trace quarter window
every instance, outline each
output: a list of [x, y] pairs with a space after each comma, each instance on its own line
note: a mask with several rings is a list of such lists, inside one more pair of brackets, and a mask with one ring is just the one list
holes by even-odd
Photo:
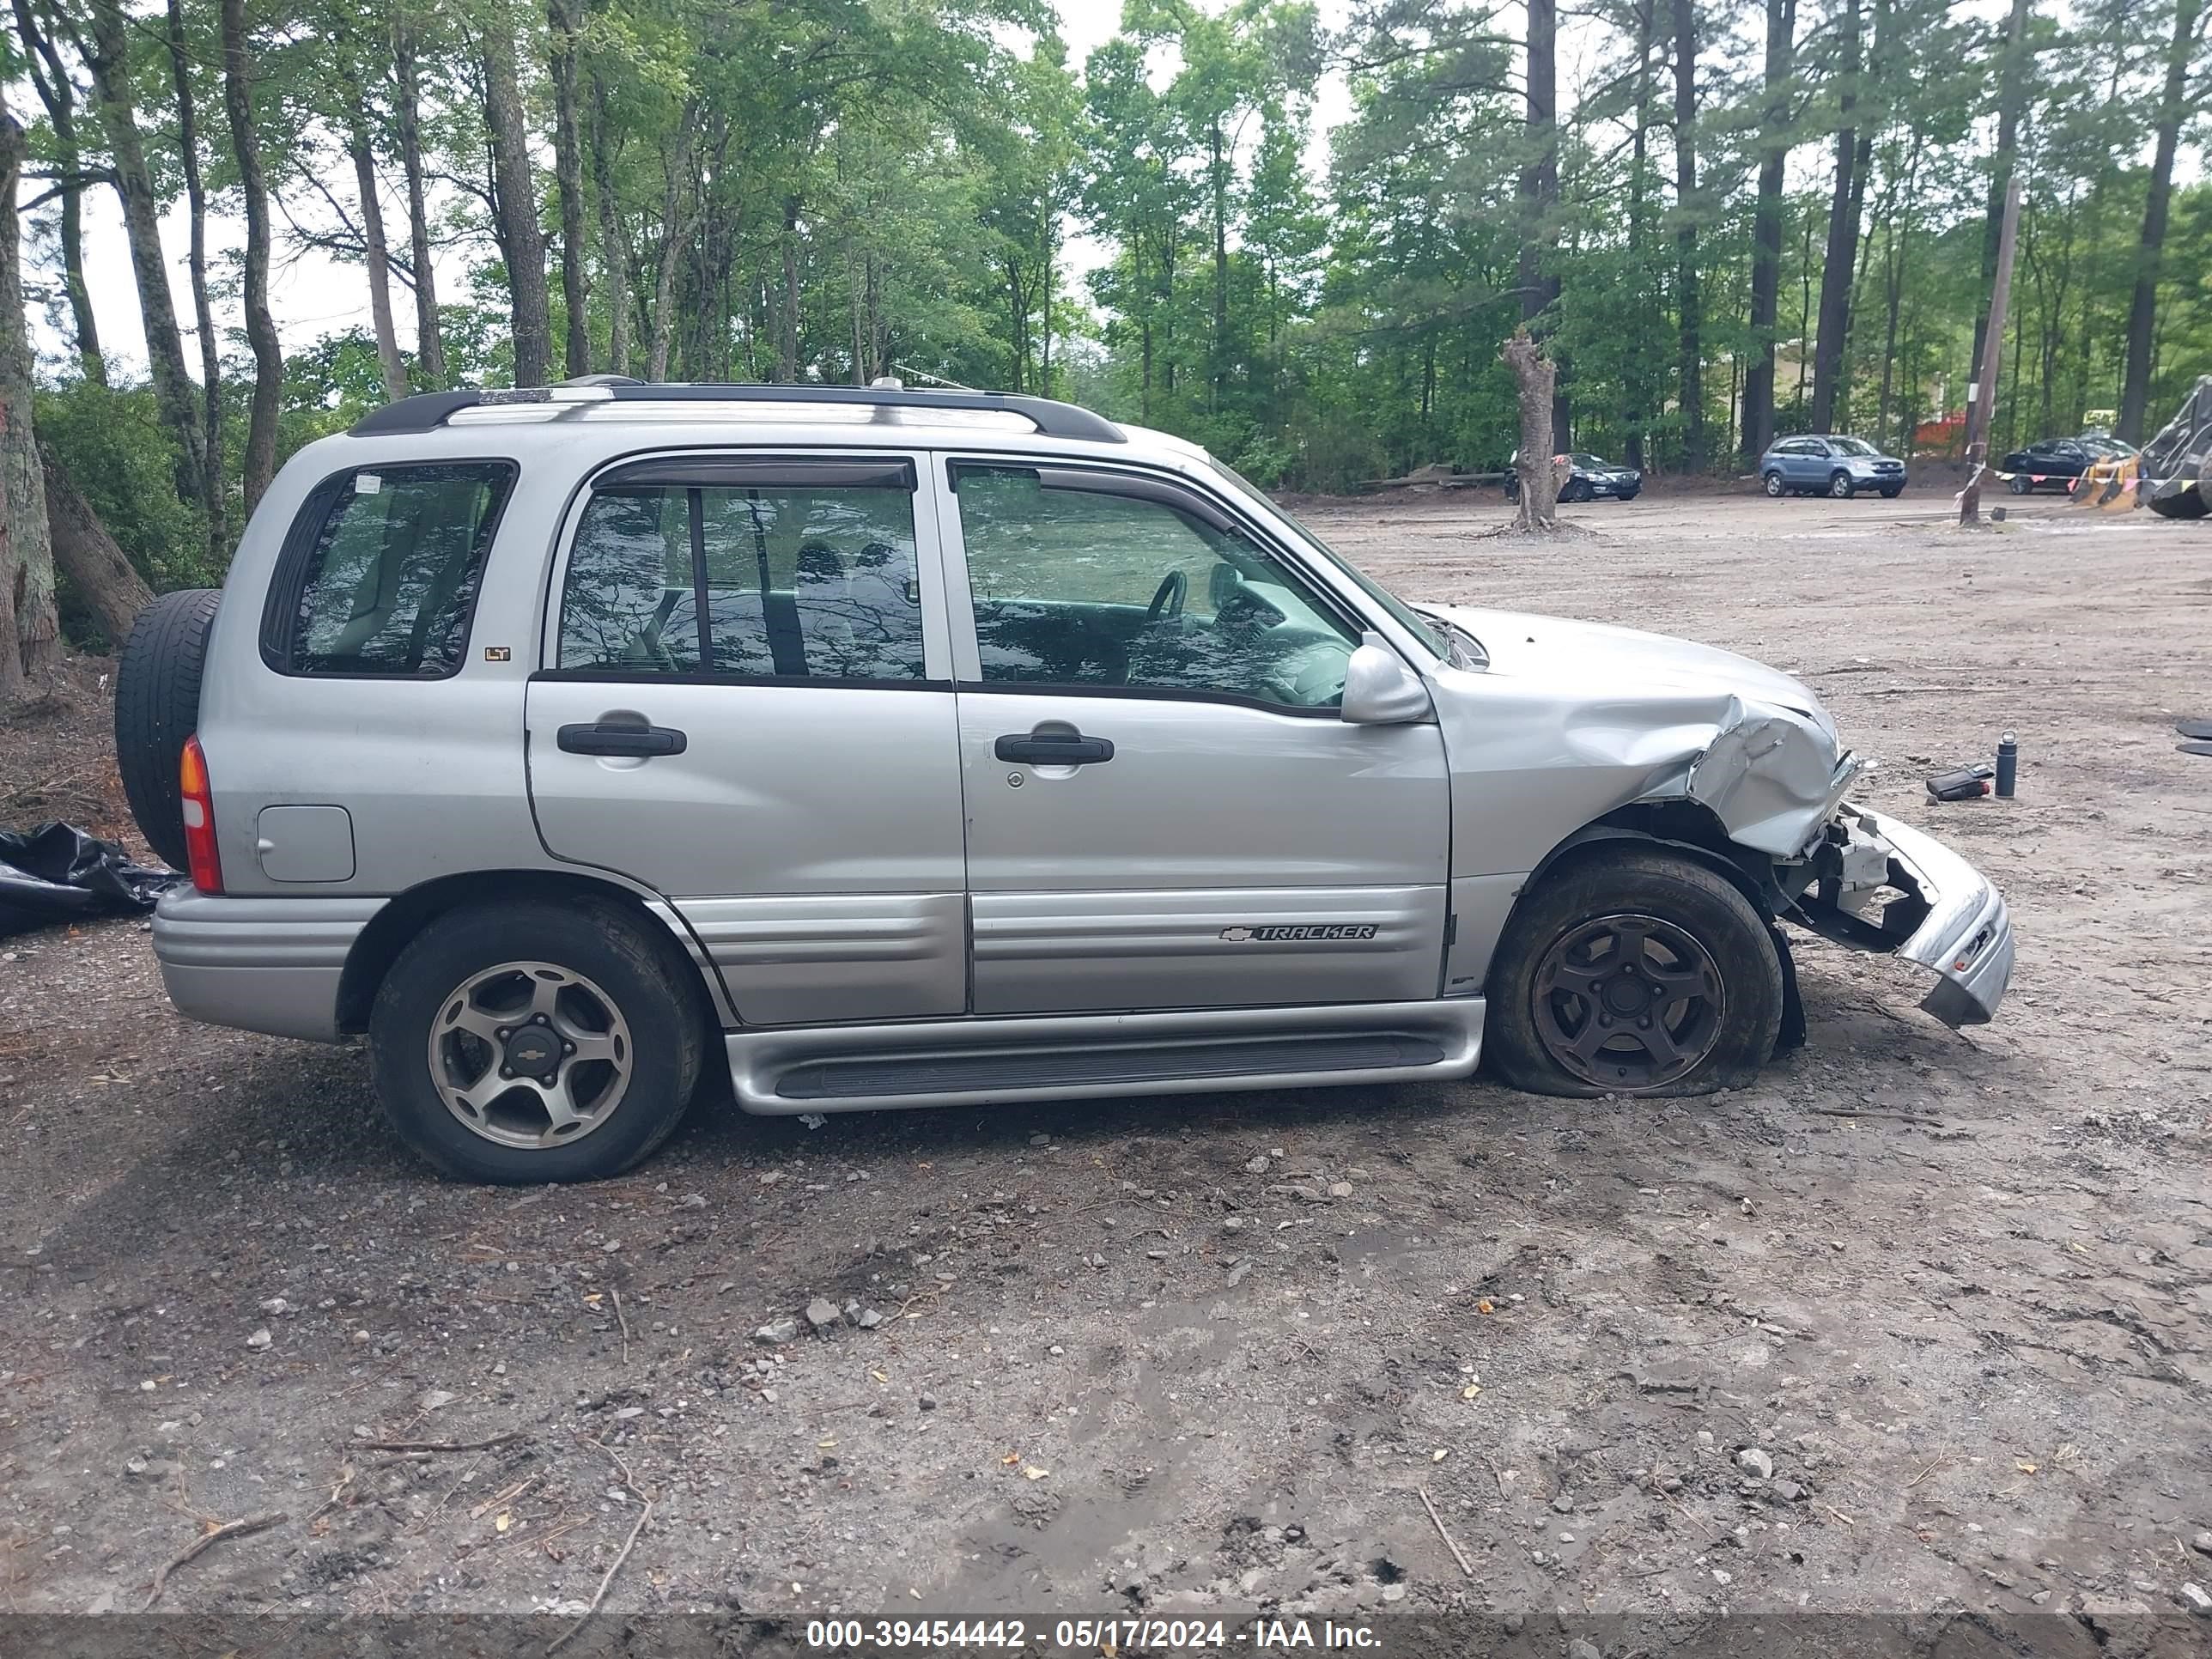
[[755, 482], [734, 468], [701, 470], [702, 483], [617, 480], [601, 484], [585, 509], [571, 552], [562, 600], [559, 668], [617, 674], [705, 673], [725, 678], [914, 681], [925, 674], [911, 489]]
[[360, 469], [325, 484], [312, 499], [301, 523], [316, 526], [290, 576], [273, 597], [264, 631], [264, 656], [280, 672], [307, 675], [434, 678], [458, 671], [484, 560], [516, 473], [510, 462], [470, 462]]
[[1111, 480], [1086, 489], [1079, 472], [963, 465], [955, 477], [982, 678], [993, 684], [1131, 688], [1230, 696], [1295, 708], [1334, 708], [1341, 700], [1346, 665], [1358, 637], [1290, 568], [1192, 502], [1187, 509], [1173, 504], [1173, 488], [1129, 480], [1143, 495], [1121, 494]]

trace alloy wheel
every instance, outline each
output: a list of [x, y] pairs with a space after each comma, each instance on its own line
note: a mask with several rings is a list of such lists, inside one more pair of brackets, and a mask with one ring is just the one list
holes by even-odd
[[431, 1077], [447, 1109], [471, 1132], [498, 1145], [525, 1149], [545, 1148], [580, 1139], [606, 1122], [628, 1093], [635, 1053], [628, 1022], [611, 998], [592, 981], [550, 963], [518, 960], [476, 972], [443, 1000], [430, 1033], [428, 1054]]

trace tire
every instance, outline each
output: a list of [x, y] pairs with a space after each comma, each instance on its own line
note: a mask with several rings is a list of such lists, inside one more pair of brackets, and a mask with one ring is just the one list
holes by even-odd
[[2024, 473], [2014, 473], [2008, 481], [2008, 488], [2011, 493], [2016, 495], [2025, 496], [2032, 494], [2035, 487], [2034, 479]]
[[159, 597], [141, 611], [125, 643], [118, 668], [114, 713], [114, 735], [117, 767], [134, 818], [150, 848], [173, 867], [184, 869], [187, 861], [179, 791], [179, 764], [184, 744], [196, 728], [209, 635], [222, 598], [218, 589], [182, 590]]
[[[377, 992], [368, 1027], [373, 1079], [380, 1102], [399, 1136], [443, 1176], [496, 1184], [579, 1182], [618, 1175], [650, 1156], [680, 1124], [699, 1079], [708, 1018], [689, 963], [618, 903], [590, 899], [564, 905], [538, 900], [463, 908], [435, 916], [398, 956]], [[555, 1067], [552, 1081], [583, 1126], [556, 1139], [543, 1090], [500, 1066], [502, 1055]], [[491, 1085], [472, 1127], [446, 1094]], [[525, 1038], [541, 1031], [535, 1054], [495, 1042], [493, 1033], [508, 1030]], [[576, 1059], [552, 1055], [543, 1037], [575, 1040]], [[592, 1047], [604, 1047], [615, 1059], [591, 1056]], [[499, 1094], [494, 1079], [515, 1079]]]
[[1635, 501], [1640, 493], [1640, 489], [1626, 490], [1619, 494], [1618, 499], [1624, 503]]
[[1881, 492], [1885, 500], [1896, 500], [1901, 495], [1903, 486], [1883, 487]]
[[1558, 499], [1562, 502], [1580, 502], [1594, 499], [1594, 491], [1587, 483], [1579, 483], [1571, 479], [1562, 487]]
[[1516, 477], [1510, 475], [1503, 489], [1507, 502], [1517, 503], [1520, 497], [1520, 486]]
[[1839, 471], [1832, 475], [1829, 482], [1826, 493], [1831, 499], [1849, 500], [1855, 496], [1856, 487], [1850, 475], [1845, 472]]
[[1764, 475], [1763, 483], [1765, 495], [1771, 498], [1780, 498], [1787, 492], [1783, 473], [1778, 470], [1770, 470]]
[[2152, 497], [2148, 503], [2152, 511], [2162, 517], [2179, 520], [2202, 520], [2212, 512], [2212, 507], [2207, 504], [2201, 483], [2165, 498]]
[[[1744, 895], [1723, 875], [1690, 859], [1607, 842], [1602, 857], [1577, 859], [1524, 897], [1510, 919], [1490, 975], [1486, 1066], [1499, 1080], [1531, 1093], [1584, 1098], [1607, 1094], [1687, 1097], [1749, 1084], [1776, 1050], [1785, 1005], [1783, 972], [1770, 929]], [[1632, 973], [1616, 968], [1624, 937], [1643, 939]], [[1669, 979], [1699, 988], [1676, 999], [1664, 994]], [[1576, 1039], [1594, 1036], [1595, 1049], [1566, 1059]], [[1611, 949], [1585, 956], [1579, 942], [1601, 942], [1611, 933]], [[1563, 980], [1592, 985], [1588, 994], [1567, 988]], [[1655, 1029], [1666, 1036], [1656, 1046], [1646, 1033]]]

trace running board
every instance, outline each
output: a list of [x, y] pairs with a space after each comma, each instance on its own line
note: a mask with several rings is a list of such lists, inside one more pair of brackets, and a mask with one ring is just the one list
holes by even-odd
[[1479, 998], [1425, 1002], [1085, 1016], [999, 1018], [728, 1032], [726, 1038], [736, 1100], [745, 1111], [766, 1115], [1195, 1092], [1465, 1077], [1479, 1060], [1485, 1004]]

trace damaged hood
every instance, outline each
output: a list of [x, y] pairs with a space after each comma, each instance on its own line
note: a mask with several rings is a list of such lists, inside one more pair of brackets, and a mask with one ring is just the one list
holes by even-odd
[[1796, 858], [1818, 834], [1860, 768], [1840, 746], [1832, 720], [1808, 687], [1791, 676], [1735, 653], [1671, 637], [1614, 626], [1476, 607], [1449, 606], [1434, 611], [1480, 641], [1490, 660], [1480, 678], [1496, 686], [1509, 683], [1547, 708], [1561, 749], [1553, 763], [1595, 764], [1640, 773], [1643, 785], [1621, 802], [1689, 798], [1713, 811], [1735, 842], [1779, 859]]
[[1609, 697], [1623, 691], [1704, 692], [1732, 696], [1792, 711], [1812, 721], [1834, 743], [1837, 734], [1832, 720], [1808, 687], [1792, 677], [1745, 656], [1681, 639], [1601, 623], [1472, 606], [1437, 606], [1430, 608], [1474, 636], [1486, 650], [1492, 672], [1535, 678], [1584, 689], [1594, 696]]

